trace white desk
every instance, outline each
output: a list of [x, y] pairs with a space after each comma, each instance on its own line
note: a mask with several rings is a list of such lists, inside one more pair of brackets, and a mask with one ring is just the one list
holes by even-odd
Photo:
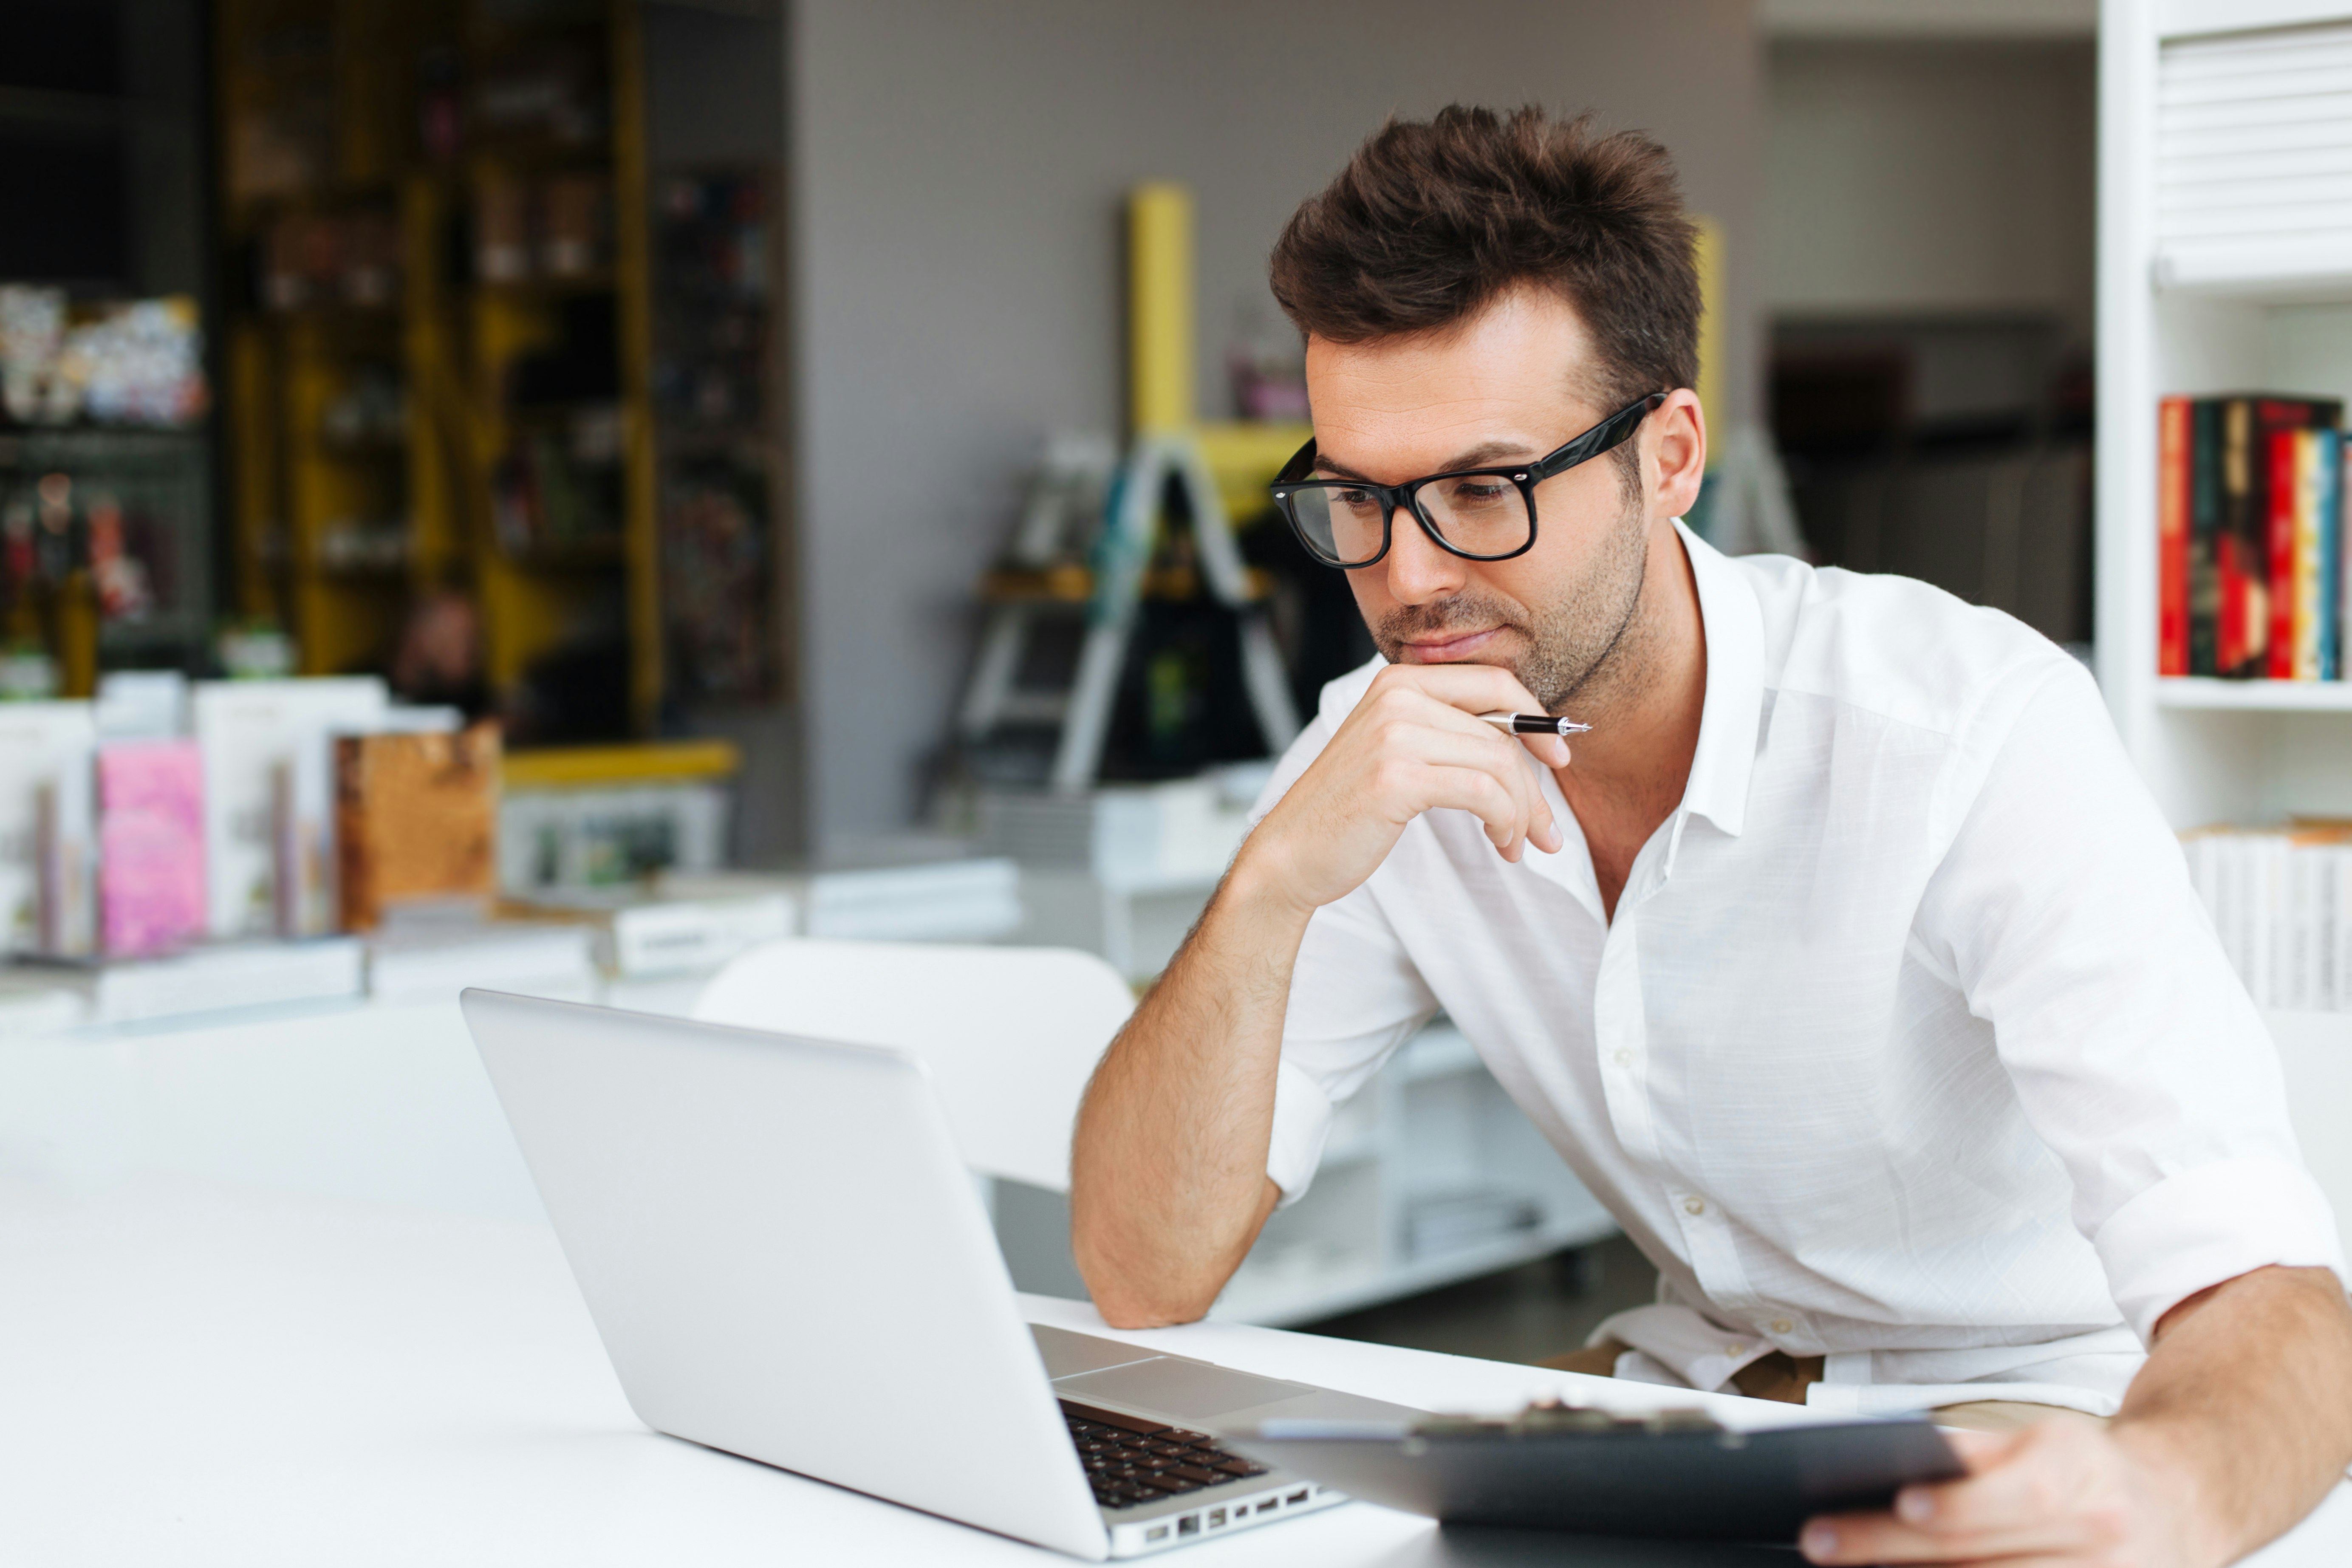
[[[647, 1432], [626, 1409], [551, 1234], [540, 1225], [147, 1176], [92, 1194], [25, 1181], [0, 1182], [0, 1510], [9, 1560], [48, 1564], [734, 1564], [1055, 1563], [1066, 1558]], [[1795, 1560], [1731, 1549], [1577, 1543], [1552, 1537], [1438, 1531], [1425, 1521], [1359, 1504], [1186, 1550], [1164, 1560], [1187, 1565], [1600, 1563], [1668, 1568]], [[1542, 1389], [1632, 1390], [1565, 1374], [1234, 1325], [1207, 1324], [1134, 1337], [1264, 1373], [1295, 1377], [1426, 1407], [1495, 1408]], [[2352, 1559], [2352, 1499], [2342, 1489], [2318, 1516], [2258, 1560], [2267, 1568], [2336, 1568]], [[1033, 1318], [1104, 1331], [1085, 1306], [1029, 1298]]]

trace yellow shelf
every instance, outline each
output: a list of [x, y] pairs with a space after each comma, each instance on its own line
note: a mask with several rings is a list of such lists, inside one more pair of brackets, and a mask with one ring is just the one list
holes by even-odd
[[721, 739], [646, 742], [626, 745], [543, 749], [505, 753], [503, 761], [503, 785], [508, 791], [687, 783], [731, 777], [740, 769], [740, 752], [734, 743]]
[[[294, 635], [304, 673], [386, 668], [412, 602], [450, 587], [471, 595], [480, 613], [484, 679], [502, 697], [542, 658], [611, 624], [616, 606], [628, 640], [625, 704], [635, 733], [651, 731], [663, 691], [649, 354], [650, 258], [646, 231], [642, 43], [635, 0], [612, 0], [593, 26], [516, 21], [487, 0], [225, 0], [216, 9], [226, 241], [266, 250], [275, 224], [291, 215], [389, 209], [398, 235], [399, 289], [383, 306], [247, 310], [228, 321], [224, 409], [228, 420], [238, 609], [278, 619]], [[513, 434], [532, 418], [506, 406], [513, 362], [555, 342], [567, 301], [602, 292], [615, 297], [622, 442], [619, 537], [509, 556], [494, 525], [497, 481]], [[499, 55], [531, 47], [551, 27], [606, 56], [611, 132], [587, 145], [476, 146], [437, 163], [415, 149], [414, 61], [434, 51], [455, 51], [469, 79]], [[593, 168], [611, 174], [611, 263], [577, 276], [451, 282], [446, 250], [478, 183]], [[331, 71], [335, 114], [329, 151], [304, 190], [238, 194], [234, 149], [284, 86], [252, 39], [301, 26], [326, 37], [319, 69]], [[372, 437], [362, 449], [325, 437], [321, 416], [367, 364], [393, 367], [406, 396], [407, 430]], [[320, 541], [347, 521], [407, 525], [407, 565], [355, 572], [322, 570]]]

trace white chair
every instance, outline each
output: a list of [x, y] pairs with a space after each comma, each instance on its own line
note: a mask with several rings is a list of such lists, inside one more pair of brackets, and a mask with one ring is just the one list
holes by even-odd
[[736, 957], [711, 980], [694, 1007], [696, 1018], [846, 1042], [898, 1047], [923, 1059], [935, 1079], [966, 1165], [982, 1173], [1066, 1194], [1071, 1135], [1081, 1095], [1097, 1061], [1133, 1008], [1129, 984], [1103, 959], [1075, 950], [782, 938]]

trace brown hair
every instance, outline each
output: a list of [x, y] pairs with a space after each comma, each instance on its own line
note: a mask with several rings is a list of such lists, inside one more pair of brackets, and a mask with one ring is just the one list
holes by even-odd
[[1589, 114], [1557, 121], [1532, 105], [1504, 116], [1454, 104], [1427, 121], [1391, 121], [1360, 145], [1343, 172], [1290, 218], [1273, 250], [1269, 277], [1276, 299], [1301, 332], [1348, 344], [1445, 328], [1466, 319], [1517, 285], [1551, 288], [1575, 308], [1592, 338], [1597, 362], [1591, 392], [1609, 412], [1649, 393], [1695, 385], [1701, 299], [1694, 254], [1695, 226], [1685, 215], [1670, 155], [1660, 144], [1636, 131], [1596, 135]]

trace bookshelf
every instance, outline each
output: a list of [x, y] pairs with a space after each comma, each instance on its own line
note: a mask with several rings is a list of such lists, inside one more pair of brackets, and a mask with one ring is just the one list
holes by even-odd
[[[2342, 176], [2352, 172], [2352, 120], [2325, 94], [2352, 66], [2352, 5], [2341, 0], [2103, 0], [2101, 19], [2096, 568], [2097, 674], [2125, 743], [2173, 826], [2263, 821], [2294, 814], [2352, 815], [2352, 682], [2234, 681], [2157, 676], [2158, 399], [2164, 395], [2278, 389], [2340, 395], [2352, 391], [2352, 208]], [[2266, 1013], [2280, 1054], [2297, 1134], [2308, 1162], [2346, 1224], [2352, 1225], [2352, 1013]]]
[[650, 305], [639, 8], [626, 0], [557, 0], [523, 7], [481, 0], [226, 0], [215, 11], [224, 234], [234, 279], [223, 355], [235, 607], [287, 626], [306, 675], [385, 669], [409, 607], [430, 593], [463, 594], [478, 615], [482, 681], [493, 701], [511, 694], [541, 659], [592, 643], [620, 649], [597, 668], [620, 729], [649, 732], [663, 695], [650, 355]]
[[2352, 71], [2352, 5], [2305, 0], [2105, 0], [2102, 7], [2098, 293], [2097, 674], [2125, 742], [2174, 826], [2352, 813], [2352, 682], [2304, 683], [2157, 677], [2157, 408], [2159, 396], [2258, 390], [2352, 394], [2352, 204], [2340, 192], [2352, 165], [2352, 120], [2326, 95], [2329, 74]]

